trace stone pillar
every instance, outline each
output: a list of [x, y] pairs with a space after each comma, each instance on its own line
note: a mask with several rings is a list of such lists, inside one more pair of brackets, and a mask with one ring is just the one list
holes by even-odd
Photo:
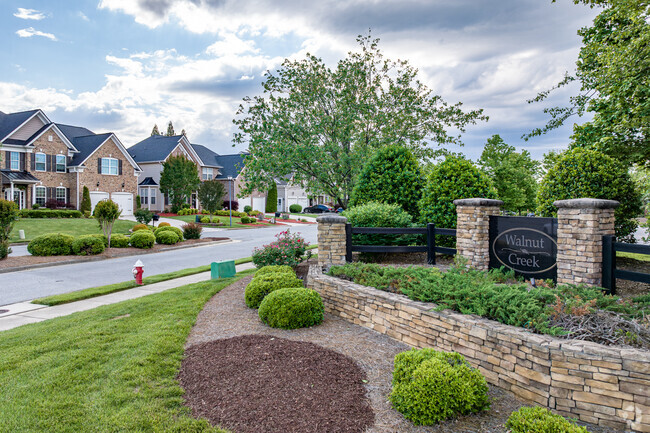
[[602, 235], [615, 235], [614, 224], [615, 220], [614, 210], [619, 205], [618, 201], [586, 198], [561, 200], [552, 204], [558, 208], [557, 249], [557, 283], [584, 284], [599, 286], [602, 284]]
[[337, 215], [325, 215], [317, 218], [318, 228], [318, 232], [317, 236], [318, 242], [318, 263], [321, 268], [326, 269], [334, 265], [342, 265], [346, 263], [346, 237], [345, 226], [347, 222], [347, 218]]
[[468, 260], [468, 265], [479, 270], [487, 270], [489, 266], [489, 217], [492, 215], [499, 215], [503, 201], [499, 200], [481, 198], [458, 199], [453, 202], [456, 206], [457, 214], [456, 243], [457, 255], [464, 257]]

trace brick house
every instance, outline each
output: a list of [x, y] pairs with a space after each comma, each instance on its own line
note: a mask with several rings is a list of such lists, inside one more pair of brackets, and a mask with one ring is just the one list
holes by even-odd
[[30, 208], [36, 203], [43, 206], [50, 200], [56, 200], [78, 209], [82, 199], [83, 186], [87, 186], [90, 191], [92, 208], [101, 200], [110, 198], [119, 205], [124, 215], [132, 215], [135, 203], [134, 196], [137, 189], [137, 179], [141, 170], [114, 133], [96, 134], [86, 128], [61, 124], [52, 122], [41, 110], [12, 113], [0, 113], [1, 190], [2, 198], [15, 201], [21, 209]]

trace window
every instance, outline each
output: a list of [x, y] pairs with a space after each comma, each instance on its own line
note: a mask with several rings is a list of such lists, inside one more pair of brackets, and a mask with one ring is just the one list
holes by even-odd
[[56, 200], [59, 201], [66, 202], [66, 188], [64, 187], [57, 187], [56, 190]]
[[151, 190], [150, 203], [153, 205], [157, 204], [156, 203], [156, 192], [155, 190]]
[[36, 188], [35, 186], [35, 203], [44, 206], [46, 201], [46, 187], [41, 186], [37, 186]]
[[141, 204], [144, 204], [142, 205], [148, 204], [148, 188], [141, 188], [140, 190]]
[[118, 160], [114, 158], [101, 158], [101, 174], [118, 175]]
[[46, 155], [42, 153], [36, 153], [34, 157], [35, 157], [35, 170], [38, 171], [46, 171]]
[[213, 178], [213, 169], [211, 168], [203, 167], [202, 172], [202, 179], [205, 180], [212, 180]]
[[20, 153], [16, 152], [10, 152], [10, 169], [13, 170], [20, 170]]
[[66, 172], [66, 156], [64, 155], [56, 155], [56, 172]]

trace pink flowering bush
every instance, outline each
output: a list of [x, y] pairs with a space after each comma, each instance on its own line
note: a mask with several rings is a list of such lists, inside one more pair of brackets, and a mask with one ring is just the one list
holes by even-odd
[[298, 233], [292, 234], [287, 230], [276, 234], [277, 240], [260, 248], [253, 249], [252, 259], [257, 268], [270, 265], [283, 265], [294, 266], [311, 257], [311, 251], [307, 251], [308, 244]]

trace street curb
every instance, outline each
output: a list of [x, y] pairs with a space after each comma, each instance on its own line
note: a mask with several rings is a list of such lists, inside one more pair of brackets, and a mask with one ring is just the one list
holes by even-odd
[[78, 259], [47, 263], [40, 263], [32, 265], [27, 265], [10, 268], [0, 269], [0, 274], [5, 273], [17, 272], [27, 270], [64, 265], [97, 261], [99, 261], [136, 256], [144, 254], [150, 254], [161, 253], [176, 250], [198, 247], [229, 243], [233, 243], [237, 241], [229, 240], [208, 242], [199, 244], [189, 245], [185, 245], [167, 248], [163, 250], [155, 251], [147, 250], [143, 249], [142, 251], [135, 254], [122, 255], [114, 257], [109, 257], [105, 258], [99, 257], [81, 257]]

